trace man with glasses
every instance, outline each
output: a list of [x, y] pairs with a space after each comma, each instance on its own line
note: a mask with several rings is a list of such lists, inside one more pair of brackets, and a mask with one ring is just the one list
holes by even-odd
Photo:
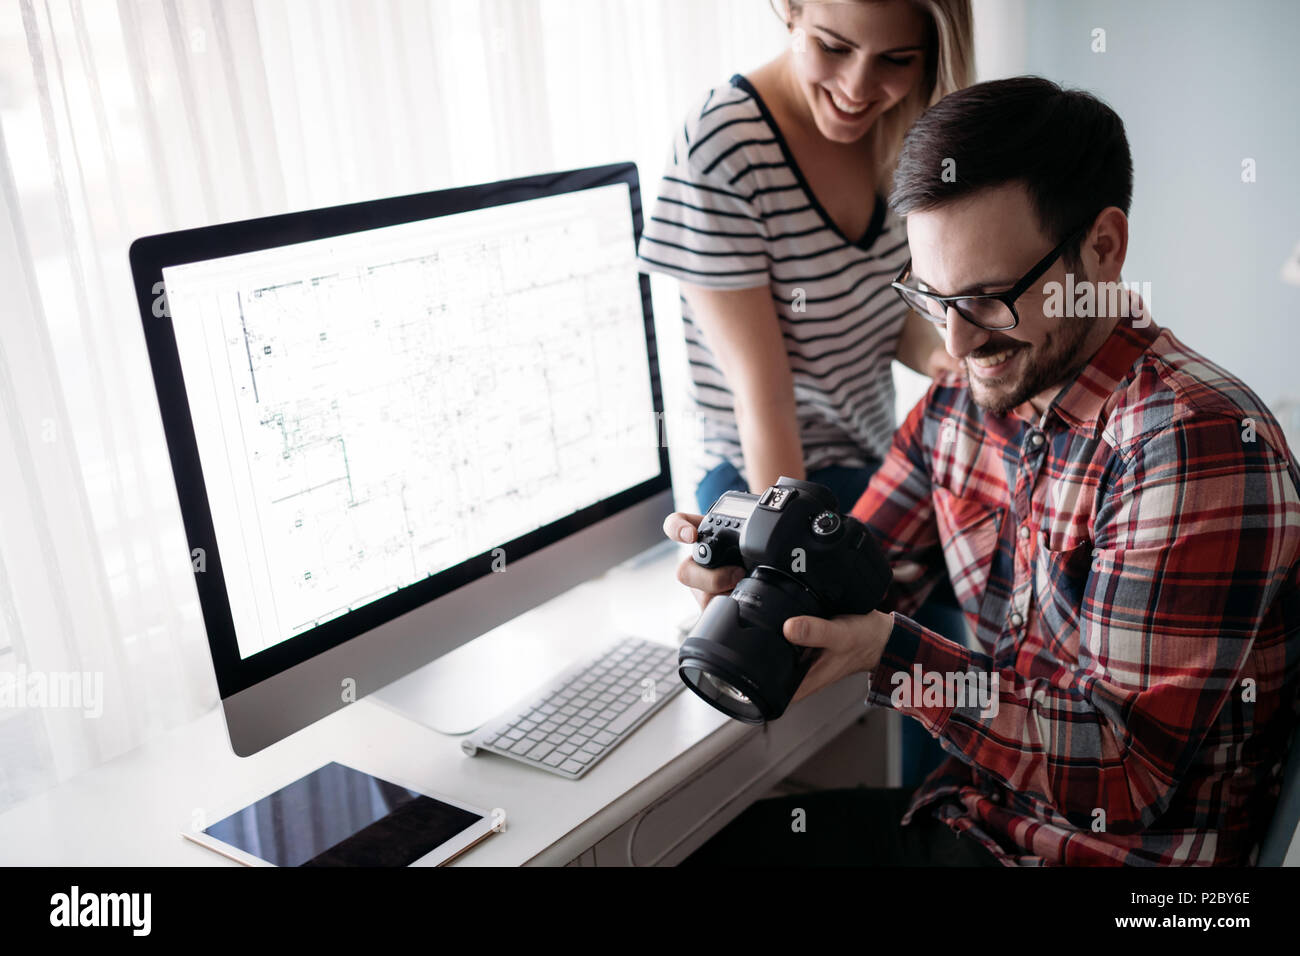
[[[706, 844], [687, 863], [1086, 864], [1249, 864], [1271, 817], [1296, 720], [1300, 668], [1300, 476], [1277, 422], [1249, 388], [1154, 324], [1140, 299], [1109, 309], [1127, 250], [1132, 166], [1121, 119], [1095, 98], [1036, 77], [979, 84], [948, 96], [922, 116], [905, 141], [890, 202], [906, 220], [912, 258], [893, 285], [909, 306], [935, 323], [968, 374], [936, 382], [899, 430], [885, 463], [851, 512], [869, 526], [893, 562], [896, 583], [883, 607], [867, 615], [788, 620], [786, 639], [823, 650], [795, 700], [850, 674], [870, 674], [869, 700], [919, 721], [950, 756], [916, 791], [851, 789], [759, 801]], [[974, 638], [972, 648], [951, 642], [908, 618], [946, 567]], [[706, 572], [687, 557], [677, 573], [703, 603], [732, 586], [728, 569]], [[674, 513], [664, 524], [670, 538], [691, 541], [700, 517]], [[1062, 286], [1087, 292], [1088, 308], [1058, 308]], [[792, 808], [803, 809], [804, 828], [790, 828]]]

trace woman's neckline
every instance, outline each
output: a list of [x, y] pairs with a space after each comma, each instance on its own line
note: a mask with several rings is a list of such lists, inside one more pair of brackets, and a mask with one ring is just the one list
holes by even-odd
[[730, 81], [733, 86], [741, 89], [753, 98], [762, 116], [771, 129], [785, 160], [799, 185], [807, 196], [811, 205], [829, 228], [846, 243], [864, 251], [869, 250], [882, 231], [886, 210], [884, 202], [877, 193], [872, 217], [863, 235], [857, 240], [849, 239], [824, 207], [812, 189], [789, 147], [784, 134], [764, 100], [752, 83], [743, 74], [734, 74]]

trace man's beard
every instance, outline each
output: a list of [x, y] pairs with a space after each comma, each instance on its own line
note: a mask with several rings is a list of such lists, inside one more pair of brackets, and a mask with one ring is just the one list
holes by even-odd
[[[986, 390], [982, 396], [979, 389], [988, 389], [968, 368], [967, 375], [973, 399], [982, 410], [997, 415], [1003, 415], [1028, 400], [1053, 387], [1073, 379], [1086, 363], [1081, 354], [1083, 344], [1088, 335], [1090, 319], [1063, 316], [1056, 330], [1047, 335], [1041, 346], [1019, 346], [1018, 351], [1029, 351], [1026, 366], [1018, 381], [1010, 391], [1005, 390], [1005, 384], [1000, 385], [997, 395], [990, 395]], [[1006, 347], [1006, 342], [982, 346], [966, 358], [997, 354]]]

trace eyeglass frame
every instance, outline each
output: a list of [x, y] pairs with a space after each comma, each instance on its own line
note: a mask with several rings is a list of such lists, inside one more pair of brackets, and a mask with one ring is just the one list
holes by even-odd
[[1014, 322], [1009, 326], [998, 328], [989, 328], [975, 322], [955, 306], [951, 307], [966, 321], [984, 331], [1009, 331], [1018, 327], [1020, 319], [1014, 303], [1039, 278], [1048, 270], [1063, 253], [1066, 247], [1090, 228], [1090, 222], [1074, 230], [1009, 289], [1002, 292], [943, 296], [921, 290], [904, 284], [903, 279], [910, 271], [913, 263], [910, 256], [891, 285], [908, 308], [917, 311], [904, 293], [912, 293], [944, 304], [944, 318], [940, 319], [930, 314], [928, 309], [918, 313], [933, 324], [946, 329], [947, 323], [946, 315], [950, 302], [972, 299], [994, 299], [1002, 302], [1011, 314]]

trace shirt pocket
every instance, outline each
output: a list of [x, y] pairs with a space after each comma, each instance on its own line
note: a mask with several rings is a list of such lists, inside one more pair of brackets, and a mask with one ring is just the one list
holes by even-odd
[[1034, 571], [1034, 593], [1039, 615], [1039, 630], [1045, 643], [1061, 660], [1077, 663], [1081, 612], [1093, 563], [1093, 542], [1086, 537], [1069, 535], [1050, 535], [1040, 531]]
[[991, 566], [998, 548], [1001, 525], [1006, 509], [974, 499], [966, 499], [942, 487], [935, 487], [932, 492], [934, 498], [936, 517], [944, 559], [957, 601], [964, 611], [976, 616], [988, 587]]

